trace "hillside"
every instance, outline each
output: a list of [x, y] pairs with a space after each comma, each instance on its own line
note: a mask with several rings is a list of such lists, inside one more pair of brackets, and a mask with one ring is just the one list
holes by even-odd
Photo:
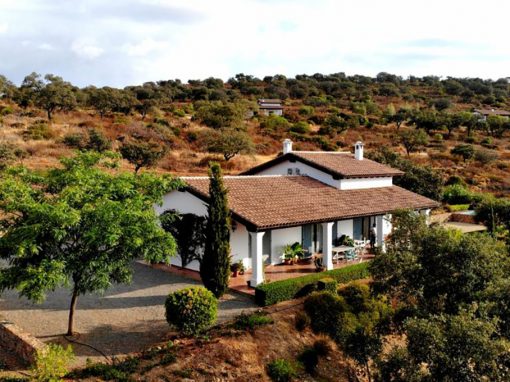
[[[472, 116], [471, 109], [476, 108], [509, 109], [509, 85], [507, 80], [491, 81], [429, 77], [404, 79], [382, 72], [375, 78], [359, 76], [346, 77], [341, 74], [305, 76], [288, 79], [283, 76], [266, 77], [262, 80], [240, 74], [226, 82], [212, 78], [183, 84], [179, 81], [164, 81], [119, 89], [90, 87], [79, 89], [57, 77], [28, 77], [19, 88], [0, 77], [0, 92], [3, 96], [0, 105], [0, 153], [4, 164], [21, 162], [32, 168], [45, 168], [55, 165], [59, 157], [71, 155], [74, 149], [119, 150], [126, 144], [144, 144], [158, 154], [155, 170], [180, 175], [205, 174], [209, 160], [220, 160], [226, 173], [236, 173], [276, 155], [281, 149], [281, 140], [292, 138], [295, 150], [351, 150], [355, 141], [363, 140], [369, 153], [384, 147], [406, 156], [404, 141], [415, 138], [404, 137], [409, 131], [426, 130], [426, 137], [410, 148], [409, 158], [416, 164], [430, 166], [441, 171], [444, 181], [454, 174], [460, 176], [476, 191], [488, 191], [505, 196], [510, 189], [509, 162], [510, 158], [509, 123], [504, 117], [489, 117], [485, 122]], [[283, 100], [284, 117], [265, 116], [260, 113], [256, 101], [258, 97], [275, 97]], [[450, 151], [460, 145], [471, 150], [467, 157]], [[122, 168], [133, 169], [132, 165], [125, 161]]]

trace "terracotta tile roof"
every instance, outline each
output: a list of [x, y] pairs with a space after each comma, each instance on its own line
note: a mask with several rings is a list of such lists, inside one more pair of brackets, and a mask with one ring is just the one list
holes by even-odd
[[[398, 209], [406, 208], [421, 209], [436, 207], [439, 203], [396, 186], [369, 189], [351, 190], [340, 190], [306, 176], [235, 176], [223, 178], [228, 191], [229, 205], [234, 217], [251, 229], [259, 230], [297, 226], [304, 224], [339, 220], [356, 217], [388, 213]], [[208, 196], [209, 179], [206, 177], [182, 178], [189, 185], [188, 190], [206, 201]]]
[[245, 172], [242, 174], [250, 175], [257, 174], [258, 172], [271, 167], [286, 160], [297, 160], [330, 174], [335, 177], [340, 178], [382, 177], [387, 176], [398, 176], [403, 175], [402, 171], [390, 167], [368, 159], [356, 160], [353, 154], [346, 152], [315, 152], [293, 151], [264, 163]]

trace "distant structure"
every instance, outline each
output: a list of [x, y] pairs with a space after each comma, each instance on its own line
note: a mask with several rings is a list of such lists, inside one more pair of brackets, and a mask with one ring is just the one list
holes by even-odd
[[480, 119], [485, 120], [486, 120], [488, 116], [497, 116], [510, 117], [510, 112], [505, 110], [491, 109], [474, 109], [472, 113], [480, 117]]
[[258, 101], [259, 109], [261, 113], [267, 116], [272, 115], [277, 115], [282, 116], [283, 114], [283, 108], [281, 100], [277, 99], [259, 99]]

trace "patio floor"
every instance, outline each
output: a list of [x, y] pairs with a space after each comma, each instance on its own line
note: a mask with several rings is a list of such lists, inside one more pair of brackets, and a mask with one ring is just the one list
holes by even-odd
[[[307, 264], [300, 264], [286, 265], [282, 264], [268, 265], [265, 268], [265, 273], [266, 281], [270, 282], [298, 277], [317, 272], [315, 266], [312, 262]], [[245, 274], [230, 278], [230, 282], [229, 286], [231, 290], [244, 294], [253, 296], [255, 293], [255, 289], [247, 286], [252, 274], [249, 269]], [[159, 264], [152, 267], [200, 281], [200, 277], [199, 272], [172, 265], [165, 265]], [[333, 262], [334, 269], [342, 268], [351, 265], [361, 262], [367, 261], [375, 257], [371, 254], [364, 254], [361, 259], [352, 261], [341, 260], [337, 262]]]

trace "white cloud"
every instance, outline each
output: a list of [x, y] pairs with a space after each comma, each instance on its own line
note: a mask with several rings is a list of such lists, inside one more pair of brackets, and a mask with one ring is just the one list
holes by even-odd
[[152, 39], [148, 38], [143, 40], [136, 43], [127, 43], [123, 45], [122, 49], [127, 55], [132, 56], [147, 56], [148, 54], [152, 54], [163, 51], [168, 48], [168, 43], [164, 41], [156, 41]]
[[0, 34], [6, 33], [8, 31], [8, 27], [9, 27], [7, 23], [0, 23]]
[[78, 56], [82, 58], [91, 60], [95, 59], [99, 57], [104, 53], [104, 49], [94, 44], [93, 42], [85, 40], [75, 40], [71, 45], [71, 51], [75, 53]]
[[43, 43], [38, 45], [38, 49], [39, 49], [47, 51], [51, 51], [55, 50], [55, 47], [52, 45], [48, 43]]

